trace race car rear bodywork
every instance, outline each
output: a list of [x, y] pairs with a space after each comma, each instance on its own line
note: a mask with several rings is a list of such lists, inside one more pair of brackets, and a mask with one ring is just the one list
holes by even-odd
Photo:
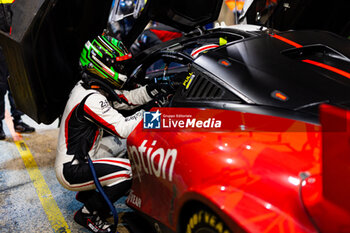
[[[191, 114], [195, 119], [209, 111], [209, 116], [219, 119], [226, 115], [231, 131], [221, 132], [190, 130], [168, 130], [160, 129], [146, 130], [141, 123], [128, 139], [128, 151], [132, 164], [134, 176], [132, 190], [126, 202], [133, 208], [161, 223], [164, 231], [181, 232], [191, 232], [186, 225], [190, 213], [197, 208], [209, 207], [226, 223], [231, 232], [315, 232], [320, 230], [324, 232], [341, 232], [350, 227], [349, 201], [345, 196], [349, 194], [348, 184], [344, 190], [344, 179], [334, 182], [335, 174], [342, 174], [345, 178], [349, 176], [349, 159], [344, 157], [344, 151], [349, 151], [349, 142], [342, 143], [344, 150], [334, 154], [335, 141], [341, 136], [349, 137], [346, 127], [346, 114], [334, 115], [335, 108], [324, 105], [322, 126], [283, 118], [222, 110], [217, 114], [219, 110], [189, 109], [157, 109], [163, 114]], [[334, 126], [334, 117], [338, 117], [338, 124]], [[338, 165], [343, 163], [340, 171], [336, 173]], [[329, 160], [334, 160], [325, 167], [324, 163]], [[342, 189], [341, 195], [334, 191]], [[215, 225], [217, 220], [208, 220]], [[324, 132], [323, 127], [330, 131]]]

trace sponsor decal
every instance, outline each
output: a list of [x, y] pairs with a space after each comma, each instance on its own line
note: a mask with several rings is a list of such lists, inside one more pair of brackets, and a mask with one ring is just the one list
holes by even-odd
[[194, 232], [194, 229], [199, 230], [201, 225], [203, 226], [204, 225], [209, 226], [214, 229], [213, 232], [220, 233], [227, 233], [231, 232], [227, 228], [225, 224], [215, 215], [204, 210], [200, 210], [192, 215], [188, 222], [187, 226], [186, 233], [190, 233]]
[[141, 208], [142, 204], [142, 200], [139, 196], [135, 195], [133, 190], [130, 190], [130, 192], [126, 200], [127, 203], [132, 204], [137, 207], [140, 208]]
[[111, 110], [112, 107], [111, 106], [109, 107], [105, 110], [102, 112], [104, 114]]
[[140, 111], [138, 112], [137, 112], [134, 114], [125, 118], [125, 120], [126, 122], [131, 121], [136, 121], [142, 118], [142, 112]]
[[172, 180], [175, 163], [177, 156], [177, 149], [167, 149], [160, 147], [157, 148], [157, 141], [155, 140], [151, 143], [144, 139], [140, 146], [128, 146], [128, 152], [130, 159], [134, 165], [136, 171], [136, 175], [134, 172], [134, 177], [139, 179], [141, 183], [141, 174], [145, 173], [156, 177], [165, 179], [171, 182]]
[[111, 108], [111, 107], [107, 100], [103, 100], [105, 101], [99, 101], [100, 106], [103, 114], [104, 114], [110, 110]]

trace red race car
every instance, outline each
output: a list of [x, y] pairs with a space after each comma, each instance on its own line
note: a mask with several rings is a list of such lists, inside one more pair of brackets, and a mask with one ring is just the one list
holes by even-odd
[[[283, 29], [335, 29], [336, 34], [318, 30], [278, 31], [264, 27], [239, 26], [214, 28], [206, 30], [203, 26], [217, 18], [222, 4], [221, 0], [177, 1], [149, 0], [135, 2], [124, 16], [121, 1], [115, 1], [109, 19], [109, 27], [129, 48], [152, 19], [182, 31], [183, 35], [134, 54], [133, 64], [129, 66], [130, 82], [126, 85], [162, 83], [174, 89], [174, 95], [157, 107], [145, 112], [144, 120], [129, 137], [127, 147], [133, 170], [133, 185], [126, 202], [138, 214], [150, 224], [140, 232], [215, 233], [254, 232], [350, 232], [350, 163], [349, 126], [350, 86], [350, 48], [348, 19], [333, 22], [337, 27], [314, 25], [319, 18], [296, 13], [301, 5], [279, 1], [274, 11], [269, 7], [257, 14], [252, 6], [247, 13], [248, 19], [260, 19], [268, 26], [275, 22]], [[26, 20], [15, 29], [11, 38], [1, 35], [2, 46], [11, 59], [8, 61], [12, 76], [10, 82], [16, 86], [14, 96], [19, 108], [38, 122], [50, 123], [61, 113], [70, 90], [77, 80], [77, 62], [82, 45], [92, 34], [101, 32], [107, 21], [111, 1], [103, 1], [97, 5], [94, 1], [84, 0], [84, 9], [74, 1], [67, 6], [68, 1], [44, 1], [45, 5], [35, 4], [24, 13]], [[318, 6], [318, 15], [329, 15]], [[265, 16], [274, 17], [270, 22]]]
[[349, 177], [349, 133], [347, 112], [328, 106], [323, 106], [321, 113], [322, 125], [272, 116], [268, 116], [228, 110], [214, 110], [193, 108], [179, 109], [171, 108], [157, 109], [161, 114], [161, 127], [168, 126], [169, 116], [184, 115], [190, 115], [198, 121], [208, 116], [223, 120], [231, 131], [221, 131], [205, 129], [197, 130], [192, 128], [162, 129], [144, 129], [144, 125], [140, 125], [128, 139], [128, 150], [132, 164], [134, 177], [132, 189], [127, 199], [127, 204], [149, 218], [161, 232], [272, 232], [348, 232], [350, 228], [350, 204], [348, 196], [350, 190], [347, 181]]
[[[133, 77], [136, 83], [163, 82], [173, 86], [177, 90], [168, 105], [145, 113], [144, 120], [128, 138], [128, 150], [134, 173], [132, 189], [126, 203], [149, 221], [155, 232], [206, 233], [261, 232], [350, 232], [350, 186], [347, 181], [350, 177], [349, 114], [344, 108], [348, 108], [350, 101], [350, 41], [329, 32], [315, 31], [262, 32], [251, 27], [227, 27], [198, 33], [193, 33], [146, 51], [137, 56]], [[165, 66], [158, 70], [160, 60]], [[226, 42], [219, 44], [223, 38]]]

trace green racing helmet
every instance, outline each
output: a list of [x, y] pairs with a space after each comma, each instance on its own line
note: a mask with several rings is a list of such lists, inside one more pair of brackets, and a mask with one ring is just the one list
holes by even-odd
[[121, 41], [109, 36], [101, 35], [94, 39], [92, 42], [88, 41], [85, 44], [80, 57], [80, 65], [84, 70], [89, 72], [113, 85], [113, 87], [121, 89], [127, 78], [124, 71], [125, 67], [125, 63], [133, 57], [128, 51]]

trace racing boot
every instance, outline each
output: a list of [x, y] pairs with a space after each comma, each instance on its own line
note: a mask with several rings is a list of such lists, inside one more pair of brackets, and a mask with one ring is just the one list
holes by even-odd
[[116, 226], [107, 222], [98, 215], [96, 211], [95, 210], [92, 214], [84, 206], [76, 212], [74, 216], [74, 219], [77, 223], [93, 232], [98, 233], [116, 233]]
[[[91, 200], [90, 200], [94, 195], [97, 199], [96, 195], [99, 196], [101, 195], [94, 190], [89, 190], [87, 191], [78, 191], [76, 194], [76, 200], [82, 203], [87, 206], [90, 206], [91, 208]], [[99, 206], [94, 205], [95, 208], [99, 208], [98, 211], [101, 218], [107, 219], [113, 216], [109, 210], [109, 208], [108, 206], [102, 198], [103, 197], [98, 198], [98, 199], [100, 203], [104, 203], [101, 207], [101, 205]], [[93, 199], [93, 202], [96, 202], [96, 199]]]
[[5, 132], [4, 134], [2, 122], [0, 122], [0, 140], [4, 140], [6, 137]]
[[25, 123], [20, 119], [14, 119], [13, 121], [14, 125], [14, 128], [16, 132], [23, 133], [30, 133], [35, 131], [35, 128], [31, 127]]

